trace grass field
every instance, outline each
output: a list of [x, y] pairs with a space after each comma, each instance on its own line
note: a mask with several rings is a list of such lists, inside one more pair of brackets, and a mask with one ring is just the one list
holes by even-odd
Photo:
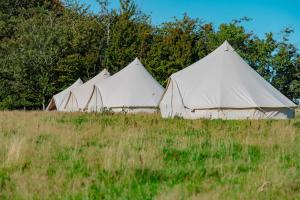
[[33, 112], [0, 112], [0, 199], [168, 199], [172, 200], [181, 199], [300, 199], [300, 118], [289, 120], [244, 121], [200, 120], [193, 121], [180, 119], [168, 120], [161, 119], [158, 115], [126, 115], [76, 114]]

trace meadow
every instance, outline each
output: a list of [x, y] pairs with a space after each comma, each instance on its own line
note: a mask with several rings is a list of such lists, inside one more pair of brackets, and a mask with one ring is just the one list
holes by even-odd
[[290, 120], [259, 120], [243, 121], [205, 120], [162, 119], [158, 114], [150, 115], [124, 115], [71, 113], [31, 112], [5, 112], [0, 112], [0, 199], [156, 199], [160, 200], [167, 199], [173, 200], [180, 199], [300, 199], [300, 117]]

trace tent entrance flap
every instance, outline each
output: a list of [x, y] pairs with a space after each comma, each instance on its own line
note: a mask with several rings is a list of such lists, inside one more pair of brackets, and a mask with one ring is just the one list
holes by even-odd
[[57, 110], [56, 104], [54, 98], [52, 98], [48, 105], [46, 109], [46, 111], [50, 111]]

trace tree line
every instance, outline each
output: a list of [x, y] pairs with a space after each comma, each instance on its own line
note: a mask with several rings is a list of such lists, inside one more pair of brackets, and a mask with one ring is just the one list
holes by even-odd
[[290, 41], [289, 36], [293, 33], [293, 29], [289, 28], [282, 29], [281, 38], [276, 40], [273, 33], [266, 33], [263, 37], [259, 37], [254, 33], [246, 30], [242, 25], [251, 19], [246, 17], [217, 25], [198, 18], [192, 18], [185, 14], [180, 18], [157, 25], [151, 24], [151, 17], [139, 10], [134, 0], [120, 0], [120, 8], [111, 10], [108, 0], [97, 0], [101, 8], [99, 13], [90, 13], [88, 8], [70, 0], [62, 2], [55, 0], [1, 0], [0, 5], [0, 109], [41, 109], [46, 105], [54, 93], [58, 92], [70, 85], [79, 77], [86, 81], [105, 68], [111, 73], [115, 73], [124, 67], [136, 57], [140, 58], [147, 69], [159, 82], [165, 86], [170, 75], [199, 60], [211, 52], [226, 40], [230, 43], [247, 62], [252, 67], [262, 76], [289, 98], [295, 101], [300, 95], [300, 58], [298, 50]]

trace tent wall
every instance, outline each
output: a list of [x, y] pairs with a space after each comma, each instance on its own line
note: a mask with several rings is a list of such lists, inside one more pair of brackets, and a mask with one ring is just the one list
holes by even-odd
[[112, 108], [112, 111], [116, 113], [127, 113], [131, 114], [144, 113], [149, 113], [149, 114], [157, 112], [159, 110], [156, 108]]
[[284, 108], [269, 108], [257, 109], [254, 108], [250, 109], [220, 109], [198, 110], [193, 111], [189, 110], [185, 110], [186, 116], [182, 116], [185, 118], [190, 119], [197, 119], [201, 118], [212, 119], [231, 119], [235, 120], [246, 119], [289, 119], [294, 117], [294, 109]]
[[[157, 108], [109, 108], [111, 109], [107, 110], [108, 112], [119, 113], [125, 113], [132, 114], [145, 113], [150, 114], [159, 112]], [[96, 107], [95, 109], [91, 109], [87, 111], [89, 112], [105, 112], [105, 108], [99, 109], [97, 111]]]
[[258, 109], [254, 108], [246, 109], [214, 109], [196, 110], [192, 110], [185, 108], [183, 108], [180, 112], [166, 113], [162, 112], [162, 116], [165, 118], [171, 118], [176, 116], [181, 117], [187, 119], [203, 119], [201, 118], [210, 119], [230, 119], [234, 120], [249, 119], [289, 119], [294, 118], [295, 114], [295, 110], [290, 108], [266, 108]]
[[182, 95], [179, 90], [175, 81], [171, 80], [162, 100], [160, 104], [160, 108], [161, 114], [163, 118], [171, 118], [176, 116], [185, 118], [186, 119], [197, 119], [201, 118], [214, 119], [286, 119], [293, 118], [295, 114], [295, 110], [291, 108], [231, 108], [209, 109], [199, 109], [193, 110], [184, 106]]
[[[88, 104], [87, 111], [90, 112], [101, 112], [105, 111], [106, 108], [103, 107], [102, 101], [102, 97], [98, 87], [94, 87], [94, 89], [91, 97]], [[117, 113], [128, 113], [132, 114], [137, 113], [154, 113], [158, 111], [158, 109], [156, 108], [129, 108], [123, 107], [125, 108], [110, 108], [109, 111]]]

